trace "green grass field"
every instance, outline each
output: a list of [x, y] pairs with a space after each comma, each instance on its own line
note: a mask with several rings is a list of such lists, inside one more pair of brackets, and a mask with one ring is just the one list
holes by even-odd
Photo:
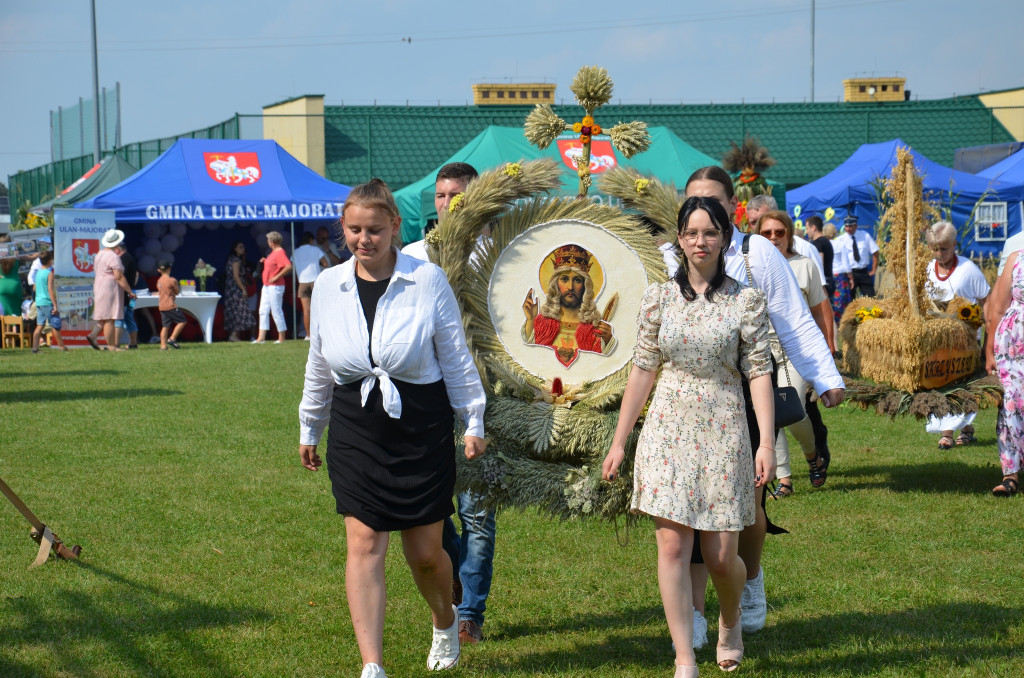
[[[0, 356], [0, 476], [66, 541], [84, 546], [82, 560], [26, 569], [37, 552], [24, 519], [3, 499], [0, 509], [0, 676], [357, 676], [361, 667], [343, 592], [344, 537], [325, 473], [309, 473], [297, 464], [297, 411], [307, 344], [293, 341], [284, 346], [192, 345], [163, 353], [150, 346], [129, 353], [1, 351]], [[748, 637], [741, 676], [1024, 676], [1023, 502], [989, 495], [1000, 476], [991, 409], [978, 418], [979, 445], [940, 452], [922, 423], [843, 409], [826, 414], [834, 460], [826, 487], [812, 491], [804, 474], [796, 477], [796, 495], [769, 507], [774, 518], [793, 533], [769, 538], [764, 561], [770, 610], [766, 630]], [[500, 514], [495, 574], [483, 644], [465, 649], [457, 676], [671, 676], [673, 658], [657, 590], [653, 527], [642, 521], [620, 547], [613, 524], [557, 521], [531, 511]], [[395, 538], [389, 555], [385, 666], [390, 677], [424, 676], [430, 633], [429, 611], [416, 593]], [[697, 654], [703, 675], [716, 675], [713, 643]]]

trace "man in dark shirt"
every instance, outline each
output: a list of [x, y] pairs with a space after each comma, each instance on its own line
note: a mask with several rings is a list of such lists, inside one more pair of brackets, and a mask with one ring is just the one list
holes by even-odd
[[818, 251], [821, 257], [825, 273], [825, 279], [824, 283], [830, 299], [834, 291], [834, 286], [832, 269], [834, 253], [831, 240], [823, 234], [823, 223], [821, 218], [815, 215], [808, 218], [805, 223], [808, 239], [811, 243]]
[[[124, 316], [122, 320], [115, 321], [115, 337], [116, 345], [120, 346], [124, 331], [129, 333], [128, 349], [138, 349], [138, 329], [134, 316], [135, 299], [129, 297], [128, 293], [124, 293]], [[127, 250], [123, 242], [114, 248], [120, 257], [124, 268], [124, 277], [132, 289], [136, 289], [138, 274], [138, 268], [136, 260]]]

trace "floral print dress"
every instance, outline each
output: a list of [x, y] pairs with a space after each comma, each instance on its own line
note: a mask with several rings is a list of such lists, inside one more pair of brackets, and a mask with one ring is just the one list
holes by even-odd
[[674, 280], [650, 286], [644, 296], [638, 320], [638, 338], [633, 364], [650, 372], [662, 368], [642, 430], [635, 455], [634, 486], [631, 509], [705, 531], [738, 531], [755, 522], [755, 483], [741, 377], [752, 378], [771, 373], [765, 294], [729, 279], [711, 303], [701, 295], [688, 302]]
[[240, 289], [234, 279], [232, 266], [235, 262], [239, 263], [240, 276], [243, 283], [247, 282], [248, 274], [245, 263], [236, 255], [232, 254], [227, 261], [225, 269], [224, 292], [223, 296], [224, 308], [224, 329], [229, 332], [249, 331], [255, 324], [255, 318], [253, 312], [249, 309], [247, 292]]
[[1001, 464], [1004, 475], [1020, 472], [1024, 463], [1024, 259], [1018, 254], [1011, 277], [1011, 302], [997, 328], [993, 346], [998, 374], [1004, 390], [1003, 401], [997, 417], [997, 433]]

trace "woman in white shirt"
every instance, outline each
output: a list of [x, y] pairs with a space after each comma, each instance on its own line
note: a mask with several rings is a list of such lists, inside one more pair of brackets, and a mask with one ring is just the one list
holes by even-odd
[[[790, 265], [812, 316], [823, 335], [827, 337], [825, 306], [829, 304], [817, 266], [814, 261], [796, 252], [793, 246], [794, 236], [794, 225], [787, 213], [780, 210], [764, 213], [759, 222], [759, 234], [769, 239]], [[816, 452], [813, 428], [806, 414], [802, 420], [788, 428], [800, 445], [809, 467], [809, 476], [812, 486], [821, 487], [826, 479], [826, 463]], [[810, 387], [783, 352], [781, 345], [773, 329], [769, 335], [772, 351], [778, 365], [778, 382], [780, 386], [790, 385], [796, 388], [802, 404]], [[787, 436], [784, 429], [777, 433], [776, 448], [778, 486], [772, 496], [779, 499], [792, 495], [794, 491]]]
[[434, 631], [427, 665], [432, 671], [454, 667], [459, 661], [458, 614], [452, 601], [452, 564], [441, 547], [442, 522], [455, 511], [452, 503], [455, 481], [454, 411], [466, 425], [465, 452], [468, 459], [483, 453], [485, 392], [465, 340], [460, 311], [444, 272], [437, 266], [402, 255], [396, 247], [401, 220], [392, 195], [382, 180], [375, 179], [352, 190], [342, 210], [341, 226], [352, 259], [321, 274], [314, 288], [311, 307], [311, 337], [300, 416], [300, 459], [305, 468], [316, 471], [322, 463], [316, 449], [329, 420], [327, 464], [338, 512], [344, 515], [347, 543], [346, 590], [355, 633], [364, 665], [362, 678], [385, 676], [381, 667], [385, 600], [384, 563], [390, 531], [401, 531], [404, 552], [417, 586], [432, 611]]
[[[983, 273], [971, 260], [956, 253], [957, 229], [951, 222], [943, 221], [932, 225], [926, 234], [926, 241], [935, 258], [928, 265], [928, 292], [933, 300], [947, 302], [958, 296], [983, 308], [991, 289]], [[941, 434], [938, 445], [939, 449], [949, 449], [955, 445], [965, 445], [976, 441], [973, 424], [977, 413], [951, 414], [941, 417], [931, 415], [926, 426], [926, 432]]]

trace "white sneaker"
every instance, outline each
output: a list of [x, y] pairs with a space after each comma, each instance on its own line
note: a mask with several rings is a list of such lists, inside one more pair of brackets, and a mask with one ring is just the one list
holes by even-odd
[[708, 641], [708, 622], [702, 613], [694, 607], [693, 614], [693, 649], [696, 650], [700, 649], [706, 645]]
[[746, 581], [740, 603], [742, 629], [744, 633], [752, 633], [760, 630], [765, 626], [767, 610], [763, 569], [760, 569], [757, 577]]
[[360, 678], [387, 678], [387, 677], [382, 667], [374, 663], [369, 663], [364, 666]]
[[452, 605], [455, 618], [453, 624], [447, 629], [440, 629], [434, 628], [432, 642], [427, 662], [428, 669], [432, 671], [441, 671], [457, 666], [460, 658], [459, 623], [459, 615], [457, 607]]

